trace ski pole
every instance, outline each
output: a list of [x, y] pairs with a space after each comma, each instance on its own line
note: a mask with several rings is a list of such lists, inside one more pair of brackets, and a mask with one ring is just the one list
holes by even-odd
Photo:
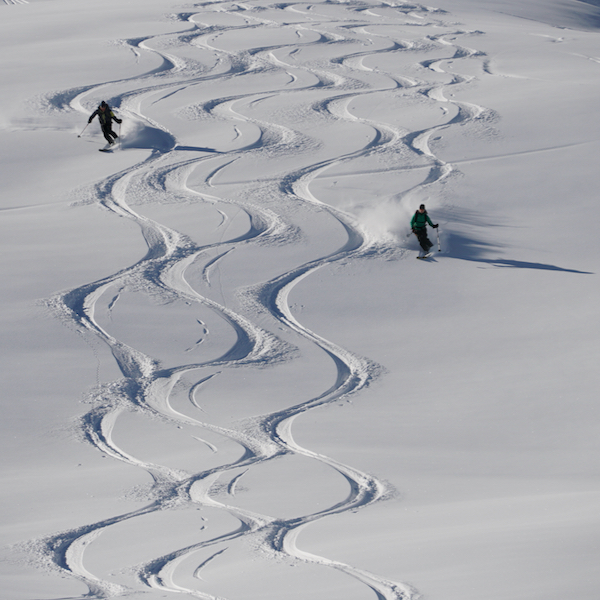
[[88, 122], [82, 131], [77, 137], [81, 137], [82, 136], [84, 132], [87, 128], [89, 124], [89, 122]]
[[440, 238], [439, 235], [439, 228], [436, 228], [437, 240], [438, 248], [438, 252], [441, 252]]

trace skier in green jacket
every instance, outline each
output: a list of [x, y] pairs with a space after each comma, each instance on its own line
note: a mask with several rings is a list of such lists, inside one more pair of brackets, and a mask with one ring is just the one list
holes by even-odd
[[412, 217], [410, 224], [412, 231], [417, 237], [420, 245], [424, 252], [428, 253], [433, 244], [428, 237], [426, 227], [428, 223], [434, 229], [438, 228], [439, 224], [433, 224], [429, 217], [424, 204], [421, 204], [419, 208]]
[[119, 123], [119, 125], [123, 121], [115, 116], [109, 106], [104, 100], [101, 103], [94, 113], [88, 118], [88, 124], [91, 123], [95, 116], [99, 116], [98, 117], [103, 134], [105, 138], [110, 145], [114, 144], [118, 136], [112, 129], [112, 119]]

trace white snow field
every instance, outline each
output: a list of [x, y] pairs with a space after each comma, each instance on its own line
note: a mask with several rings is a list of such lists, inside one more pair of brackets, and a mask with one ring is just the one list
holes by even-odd
[[[207, 600], [592, 600], [600, 598], [600, 325], [599, 312], [600, 5], [573, 0], [440, 0], [432, 5], [399, 0], [184, 2], [173, 0], [5, 0], [0, 5], [0, 183], [2, 360], [0, 598], [6, 600], [201, 598]], [[440, 229], [429, 231], [435, 254], [427, 261], [415, 260], [419, 249], [408, 222], [421, 202]], [[115, 151], [106, 154], [98, 120], [86, 121], [103, 99], [123, 121]]]

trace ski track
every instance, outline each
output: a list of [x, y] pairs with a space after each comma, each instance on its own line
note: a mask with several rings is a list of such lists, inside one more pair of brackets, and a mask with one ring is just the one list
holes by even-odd
[[[438, 158], [431, 146], [431, 137], [450, 127], [478, 123], [491, 115], [483, 106], [450, 100], [452, 86], [466, 87], [475, 77], [458, 75], [460, 61], [479, 61], [482, 74], [486, 71], [483, 54], [457, 42], [483, 33], [456, 30], [456, 25], [444, 11], [420, 5], [379, 3], [348, 2], [345, 22], [328, 15], [328, 5], [291, 3], [273, 6], [267, 16], [252, 3], [205, 5], [170, 17], [186, 26], [180, 33], [120, 41], [137, 55], [152, 53], [163, 59], [159, 67], [134, 79], [109, 82], [47, 95], [42, 110], [88, 114], [102, 96], [139, 129], [153, 131], [150, 156], [137, 164], [78, 192], [80, 203], [94, 203], [137, 224], [149, 250], [140, 261], [105, 278], [61, 293], [46, 301], [52, 312], [85, 337], [104, 343], [109, 348], [123, 376], [120, 380], [98, 385], [88, 402], [93, 406], [78, 424], [80, 437], [106, 455], [147, 472], [154, 482], [145, 507], [28, 543], [38, 561], [86, 584], [91, 598], [110, 598], [129, 593], [132, 589], [97, 576], [86, 566], [86, 551], [109, 527], [153, 513], [189, 506], [213, 507], [233, 515], [239, 522], [238, 529], [176, 550], [135, 567], [135, 585], [212, 600], [217, 597], [202, 591], [202, 568], [226, 555], [227, 545], [245, 537], [265, 553], [336, 570], [359, 581], [380, 600], [406, 600], [419, 596], [412, 587], [303, 550], [297, 540], [302, 528], [329, 516], [363, 508], [385, 499], [392, 491], [379, 479], [299, 445], [293, 438], [293, 421], [300, 414], [360, 392], [384, 371], [381, 367], [308, 329], [293, 314], [287, 299], [293, 288], [316, 271], [335, 262], [358, 260], [391, 249], [372, 237], [353, 214], [329, 206], [311, 191], [311, 183], [332, 168], [374, 156], [411, 155], [427, 173], [417, 186], [399, 193], [399, 198], [440, 185], [456, 168]], [[238, 159], [253, 154], [267, 159], [295, 153], [303, 157], [316, 142], [292, 127], [251, 117], [254, 108], [276, 94], [305, 94], [308, 90], [316, 100], [305, 101], [305, 115], [360, 125], [372, 132], [363, 147], [255, 182], [258, 189], [267, 190], [283, 205], [299, 202], [317, 215], [324, 211], [345, 231], [347, 241], [337, 250], [242, 291], [250, 311], [267, 311], [280, 326], [320, 348], [338, 370], [335, 384], [315, 397], [272, 413], [243, 420], [228, 428], [211, 423], [196, 396], [215, 378], [227, 377], [227, 369], [243, 366], [257, 368], [293, 359], [295, 349], [245, 316], [190, 285], [187, 273], [200, 268], [203, 285], [210, 290], [212, 272], [246, 245], [291, 243], [299, 233], [284, 214], [261, 203], [221, 195], [218, 179], [233, 170]], [[110, 295], [109, 314], [127, 289], [207, 307], [219, 315], [235, 331], [236, 341], [220, 358], [165, 368], [157, 360], [115, 338], [99, 324], [95, 306], [104, 295]], [[211, 491], [221, 478], [228, 479], [227, 498], [234, 498], [239, 481], [257, 464], [294, 453], [320, 462], [348, 481], [349, 495], [321, 511], [284, 520], [239, 509]], [[113, 441], [113, 429], [125, 410], [195, 428], [194, 438], [218, 457], [220, 447], [203, 438], [202, 432], [211, 432], [239, 444], [244, 451], [239, 459], [194, 474], [138, 459]], [[236, 134], [236, 150], [190, 157], [171, 132], [145, 113], [183, 89], [258, 73], [286, 73], [288, 83], [284, 87], [215, 98], [179, 110], [186, 116], [230, 122]], [[177, 231], [136, 212], [135, 203], [195, 202], [213, 205], [220, 216], [220, 241], [201, 246]], [[447, 119], [422, 130], [409, 131], [390, 123], [357, 117], [350, 108], [352, 100], [371, 94], [400, 94], [414, 101], [440, 106]], [[296, 41], [235, 52], [221, 48], [220, 37], [233, 31], [285, 28], [295, 32]], [[198, 587], [190, 590], [177, 584], [177, 574], [186, 558], [205, 548], [213, 553], [197, 561], [193, 575]], [[408, 72], [391, 72], [366, 65], [373, 57], [406, 56], [416, 53]], [[175, 409], [170, 397], [185, 375], [197, 377], [188, 390], [189, 404], [197, 419]], [[213, 68], [177, 56], [177, 47], [192, 47], [215, 54]], [[217, 204], [247, 215], [250, 225], [245, 234], [228, 236], [230, 217]], [[302, 50], [323, 47], [332, 58], [302, 61]], [[187, 182], [191, 173], [204, 173], [204, 182], [190, 187]], [[198, 318], [198, 346], [209, 331], [206, 324]], [[216, 13], [236, 24], [211, 24]], [[446, 61], [453, 61], [453, 73], [446, 72]], [[432, 56], [419, 62], [420, 50]]]

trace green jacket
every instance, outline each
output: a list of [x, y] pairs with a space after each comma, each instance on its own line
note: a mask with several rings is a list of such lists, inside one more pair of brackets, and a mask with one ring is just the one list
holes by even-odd
[[418, 209], [413, 216], [410, 223], [411, 229], [425, 229], [427, 224], [433, 227], [433, 224], [428, 215], [426, 210], [421, 214]]

